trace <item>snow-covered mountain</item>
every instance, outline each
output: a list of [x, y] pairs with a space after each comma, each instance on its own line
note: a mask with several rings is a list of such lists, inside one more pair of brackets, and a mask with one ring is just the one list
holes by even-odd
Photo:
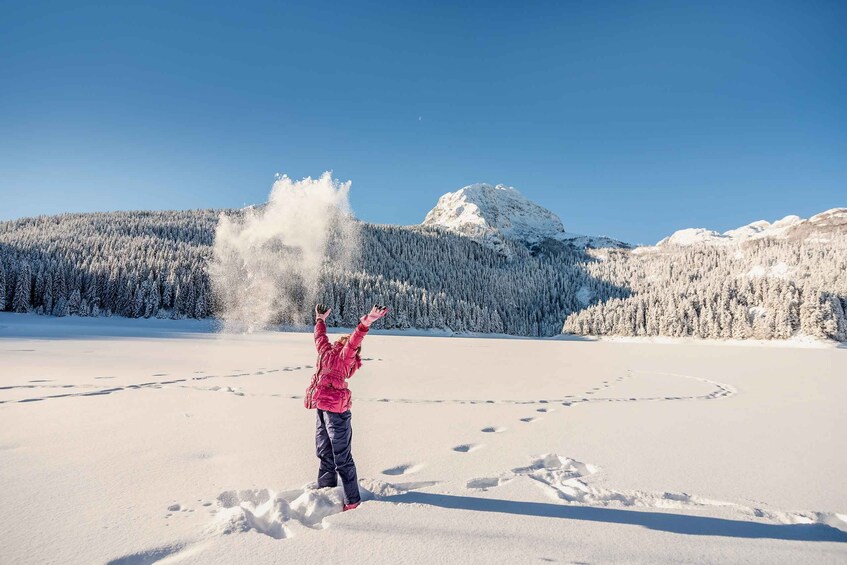
[[498, 249], [502, 248], [505, 241], [515, 241], [531, 246], [542, 244], [551, 240], [570, 244], [578, 248], [629, 247], [625, 243], [606, 237], [588, 236], [566, 232], [561, 220], [556, 214], [529, 200], [515, 188], [499, 184], [476, 183], [462, 188], [454, 192], [449, 192], [440, 197], [437, 204], [425, 217], [423, 225], [440, 227], [461, 235], [476, 239]]
[[833, 208], [805, 220], [793, 214], [771, 223], [763, 220], [753, 222], [741, 227], [721, 233], [703, 228], [690, 228], [676, 231], [670, 236], [658, 242], [656, 246], [733, 245], [752, 240], [765, 238], [782, 239], [804, 239], [813, 238], [824, 240], [833, 234], [839, 233], [843, 234], [847, 233], [847, 208]]

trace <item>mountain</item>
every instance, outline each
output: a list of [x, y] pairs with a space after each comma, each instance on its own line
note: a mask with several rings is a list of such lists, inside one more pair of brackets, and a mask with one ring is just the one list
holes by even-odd
[[[847, 341], [847, 209], [834, 209], [804, 220], [790, 218], [777, 223], [756, 222], [725, 234], [710, 234], [711, 240], [745, 240], [745, 245], [669, 245], [635, 248], [581, 249], [555, 214], [529, 202], [513, 189], [477, 185], [445, 197], [428, 217], [430, 225], [390, 226], [361, 223], [359, 256], [351, 267], [326, 263], [318, 284], [318, 295], [333, 306], [330, 325], [351, 327], [369, 303], [388, 303], [393, 310], [380, 327], [436, 329], [458, 332], [503, 333], [526, 336], [551, 336], [561, 331], [581, 335], [607, 335], [779, 339], [808, 336]], [[215, 277], [213, 244], [220, 216], [239, 222], [244, 210], [191, 210], [65, 214], [0, 222], [0, 310], [53, 315], [202, 318], [219, 315], [223, 300], [239, 291], [232, 278]], [[275, 310], [270, 321], [304, 325], [311, 321], [311, 304], [303, 305], [302, 316], [291, 321]], [[282, 280], [297, 301], [303, 295], [295, 281]], [[272, 244], [264, 249], [284, 261], [286, 249]], [[251, 271], [240, 264], [237, 272], [252, 278]], [[480, 245], [476, 238], [490, 238], [492, 245]]]
[[656, 246], [697, 246], [734, 245], [748, 241], [762, 239], [805, 240], [811, 238], [825, 240], [834, 234], [847, 234], [847, 208], [833, 208], [805, 220], [793, 214], [772, 223], [761, 220], [722, 233], [702, 228], [690, 228], [676, 231], [670, 236], [658, 242]]
[[436, 205], [426, 216], [422, 225], [441, 228], [482, 242], [495, 249], [503, 250], [505, 241], [519, 242], [532, 249], [539, 249], [553, 242], [568, 244], [577, 248], [627, 248], [628, 244], [606, 237], [588, 236], [566, 232], [561, 220], [556, 214], [529, 200], [514, 188], [500, 184], [496, 185], [478, 183], [466, 186], [454, 192], [449, 192], [440, 197]]

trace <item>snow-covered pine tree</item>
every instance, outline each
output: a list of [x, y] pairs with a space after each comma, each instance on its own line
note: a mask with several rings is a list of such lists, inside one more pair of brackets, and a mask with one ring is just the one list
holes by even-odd
[[2, 261], [0, 261], [0, 311], [5, 310], [6, 302], [6, 279], [5, 268]]
[[25, 313], [31, 310], [31, 270], [29, 262], [23, 262], [19, 267], [17, 275], [14, 296], [12, 303], [12, 311], [20, 313]]
[[[788, 337], [801, 333], [842, 338], [847, 331], [842, 320], [847, 297], [847, 243], [844, 236], [828, 240], [760, 240], [740, 247], [659, 249], [640, 251], [563, 249], [559, 255], [535, 256], [523, 246], [507, 242], [509, 258], [467, 238], [424, 227], [374, 226], [363, 223], [361, 260], [348, 272], [326, 266], [320, 294], [336, 305], [329, 323], [352, 326], [363, 309], [379, 299], [387, 302], [395, 315], [382, 322], [388, 325], [533, 335], [552, 335], [563, 329], [581, 334], [686, 335], [716, 338], [737, 335]], [[25, 263], [30, 265], [30, 306], [46, 313], [66, 314], [71, 293], [78, 290], [92, 314], [98, 301], [102, 311], [131, 316], [142, 281], [151, 281], [142, 289], [143, 315], [155, 315], [156, 289], [160, 290], [159, 309], [174, 317], [196, 316], [201, 293], [206, 304], [198, 310], [210, 316], [217, 312], [206, 269], [219, 210], [74, 214], [0, 222], [0, 267], [5, 277], [5, 309], [13, 309], [20, 272]]]

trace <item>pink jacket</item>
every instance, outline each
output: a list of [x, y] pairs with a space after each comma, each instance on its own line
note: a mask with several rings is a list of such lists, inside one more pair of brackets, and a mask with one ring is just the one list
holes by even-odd
[[318, 353], [316, 371], [306, 392], [304, 399], [304, 405], [310, 409], [316, 408], [322, 410], [339, 413], [345, 412], [352, 406], [351, 395], [346, 382], [362, 364], [357, 351], [369, 328], [360, 323], [354, 331], [347, 342], [342, 346], [330, 343], [326, 333], [326, 326], [324, 320], [317, 320], [314, 332], [314, 338]]

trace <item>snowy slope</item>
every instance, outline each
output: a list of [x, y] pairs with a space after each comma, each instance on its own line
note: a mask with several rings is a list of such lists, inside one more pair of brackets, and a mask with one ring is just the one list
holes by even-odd
[[479, 240], [499, 249], [505, 240], [509, 240], [531, 245], [550, 240], [569, 243], [577, 247], [627, 247], [621, 242], [607, 237], [586, 236], [567, 232], [560, 218], [554, 213], [529, 200], [515, 188], [499, 184], [476, 183], [442, 195], [435, 206], [425, 217], [423, 225], [440, 227], [465, 236]]
[[823, 238], [836, 233], [847, 234], [847, 208], [835, 208], [816, 215], [808, 219], [803, 219], [795, 215], [790, 215], [772, 223], [762, 220], [756, 221], [741, 227], [721, 233], [703, 228], [691, 228], [679, 230], [658, 242], [656, 246], [733, 245], [747, 241], [766, 238], [779, 239], [805, 239], [810, 237]]

